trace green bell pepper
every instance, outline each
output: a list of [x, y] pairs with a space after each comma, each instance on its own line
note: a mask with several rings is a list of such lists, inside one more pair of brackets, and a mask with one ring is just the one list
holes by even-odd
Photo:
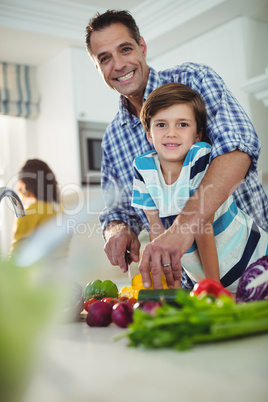
[[93, 298], [101, 300], [102, 298], [107, 297], [111, 297], [115, 298], [118, 297], [118, 289], [116, 285], [116, 284], [109, 280], [102, 281], [97, 279], [87, 284], [84, 291], [84, 297], [85, 301], [86, 301]]

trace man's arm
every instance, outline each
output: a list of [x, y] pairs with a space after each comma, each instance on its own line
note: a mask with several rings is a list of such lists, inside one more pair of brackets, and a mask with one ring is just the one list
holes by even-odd
[[182, 256], [191, 246], [197, 233], [200, 233], [200, 229], [216, 211], [219, 207], [238, 186], [242, 181], [247, 173], [251, 164], [251, 159], [248, 154], [235, 149], [235, 151], [219, 156], [213, 159], [199, 187], [186, 204], [181, 214], [175, 220], [172, 226], [156, 239], [145, 247], [139, 267], [145, 287], [151, 287], [151, 281], [149, 273], [151, 271], [155, 288], [162, 288], [162, 280], [161, 276], [162, 268], [162, 255], [169, 254], [171, 265], [164, 272], [167, 279], [167, 283], [169, 287], [180, 287], [181, 277], [181, 266], [180, 261]]

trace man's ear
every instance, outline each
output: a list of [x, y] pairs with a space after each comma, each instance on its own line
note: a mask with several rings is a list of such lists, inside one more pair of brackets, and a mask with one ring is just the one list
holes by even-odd
[[153, 144], [153, 140], [150, 132], [146, 132], [146, 134], [148, 141], [152, 144]]
[[140, 40], [140, 46], [142, 50], [144, 57], [146, 57], [147, 53], [147, 46], [145, 41], [143, 37], [141, 35]]

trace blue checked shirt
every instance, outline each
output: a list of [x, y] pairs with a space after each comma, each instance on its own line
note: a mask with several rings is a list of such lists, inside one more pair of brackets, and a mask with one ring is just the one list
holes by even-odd
[[[185, 84], [200, 93], [206, 103], [207, 115], [207, 133], [211, 140], [212, 146], [210, 161], [218, 156], [238, 149], [250, 155], [252, 159], [252, 164], [246, 178], [233, 195], [239, 207], [253, 218], [259, 226], [268, 232], [268, 199], [258, 177], [257, 168], [257, 162], [261, 147], [256, 133], [253, 126], [245, 112], [229, 90], [222, 79], [208, 66], [191, 63], [186, 63], [179, 66], [159, 72], [151, 68], [144, 96], [144, 102], [153, 90], [166, 83], [174, 82]], [[102, 143], [103, 156], [102, 161], [102, 188], [106, 206], [100, 216], [103, 231], [108, 222], [115, 220], [123, 221], [130, 225], [137, 235], [143, 229], [149, 230], [149, 225], [143, 210], [131, 206], [133, 183], [133, 161], [135, 157], [154, 148], [147, 140], [146, 135], [139, 119], [128, 111], [128, 102], [125, 96], [120, 96], [119, 110], [114, 119], [106, 130]]]

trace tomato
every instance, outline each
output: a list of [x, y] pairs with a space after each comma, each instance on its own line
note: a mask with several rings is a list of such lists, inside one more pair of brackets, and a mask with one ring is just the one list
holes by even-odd
[[226, 295], [224, 296], [232, 297], [230, 292], [226, 289], [223, 286], [220, 282], [213, 279], [206, 279], [199, 281], [201, 282], [196, 283], [191, 293], [191, 294], [198, 295], [204, 292], [208, 294], [211, 294], [217, 297], [221, 295]]
[[127, 302], [133, 305], [135, 305], [137, 303], [137, 299], [133, 297], [129, 298], [129, 300]]
[[119, 302], [125, 302], [129, 300], [129, 298], [125, 296], [120, 296], [122, 297], [118, 297], [117, 300]]
[[88, 312], [90, 305], [97, 301], [97, 299], [93, 298], [91, 299], [90, 299], [84, 302], [84, 310], [86, 310]]
[[117, 298], [110, 297], [106, 297], [101, 300], [104, 302], [110, 304], [113, 306], [114, 304], [118, 303], [118, 302]]

